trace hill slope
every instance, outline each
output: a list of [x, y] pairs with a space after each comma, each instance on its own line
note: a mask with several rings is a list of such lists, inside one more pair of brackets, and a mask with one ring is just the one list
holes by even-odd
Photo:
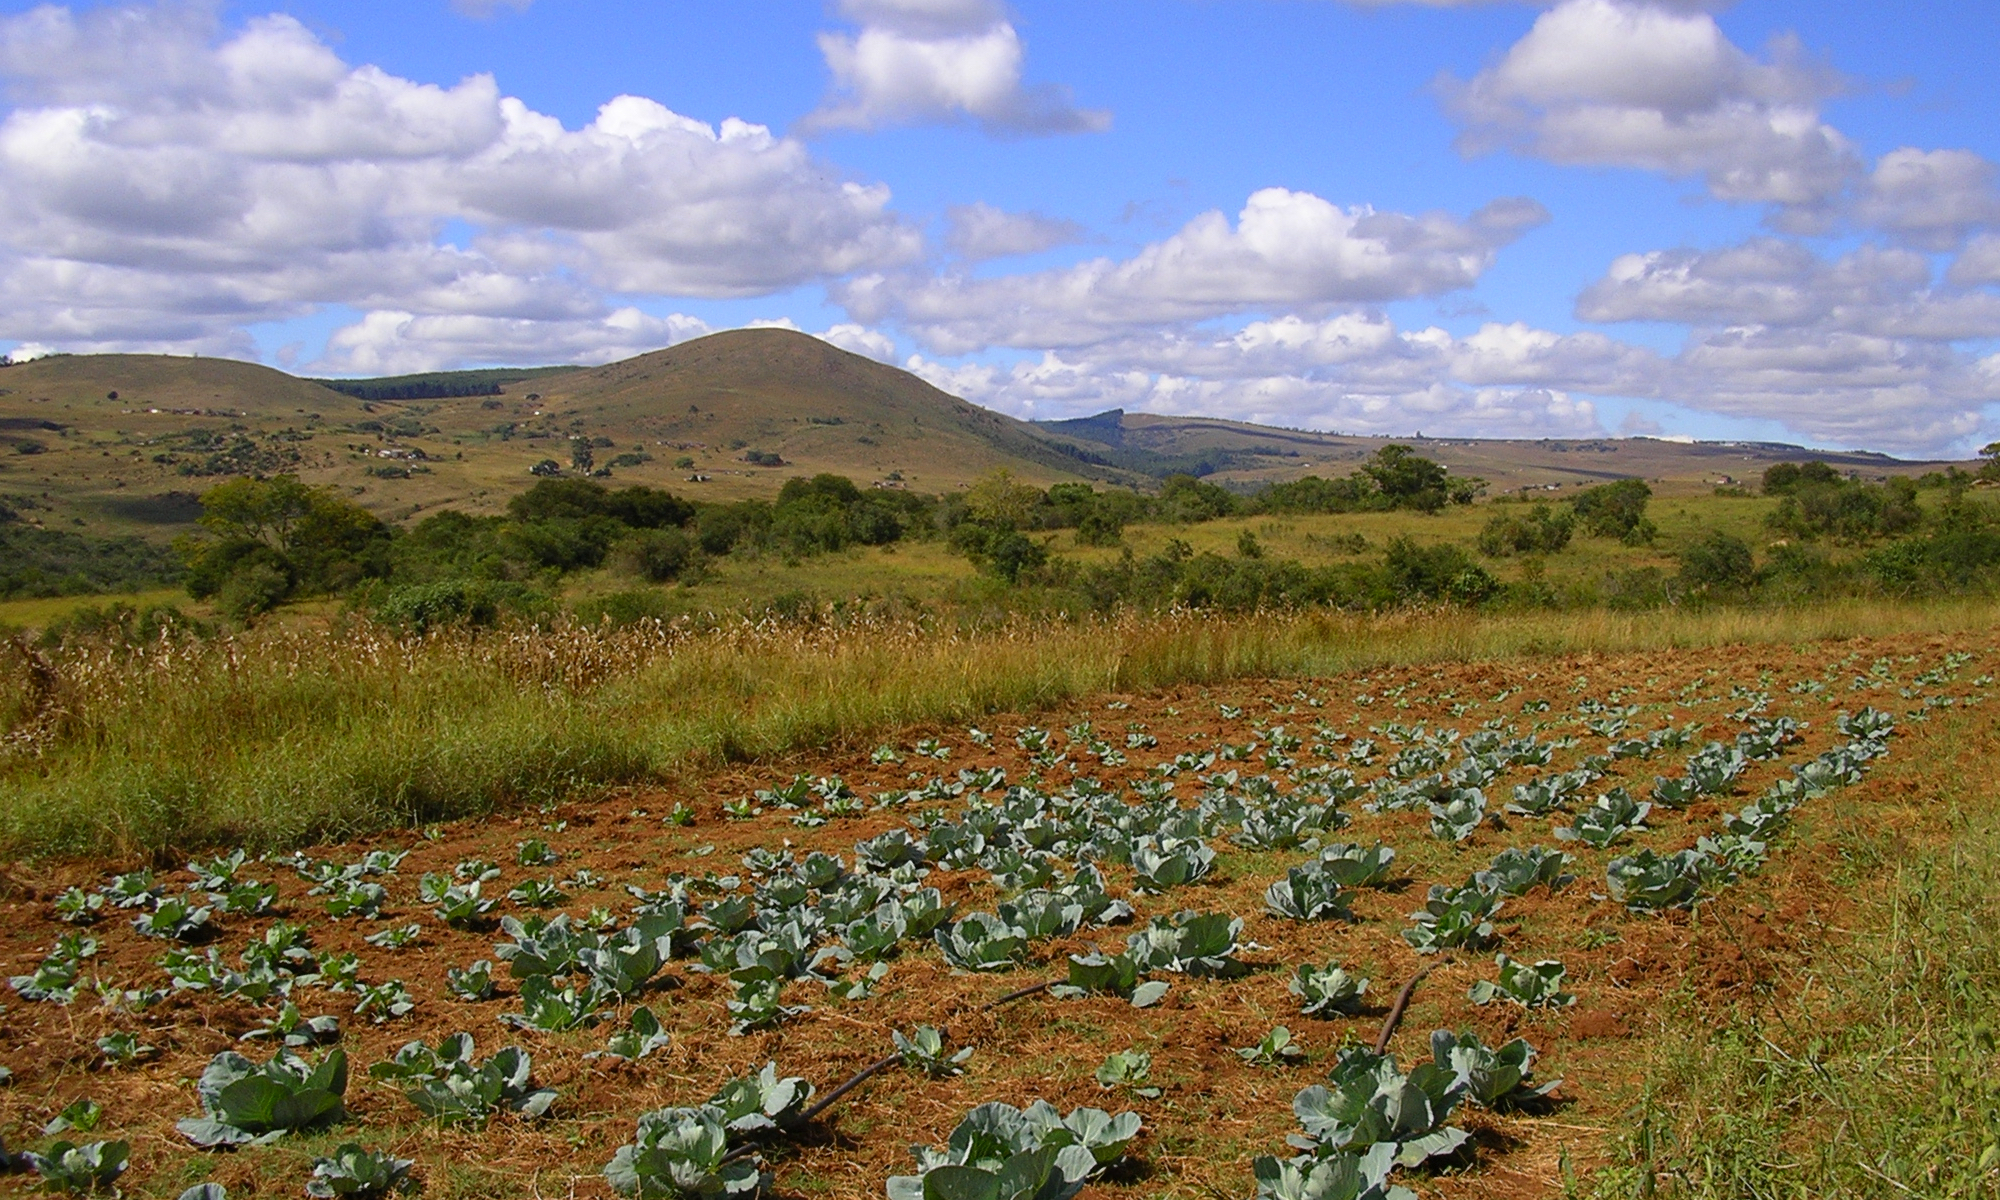
[[[368, 400], [262, 366], [220, 359], [138, 355], [57, 356], [0, 369], [0, 500], [25, 519], [53, 528], [167, 534], [185, 528], [198, 512], [194, 495], [232, 475], [289, 471], [313, 483], [336, 485], [387, 519], [401, 519], [443, 506], [490, 513], [531, 482], [530, 468], [549, 459], [570, 468], [575, 439], [589, 441], [595, 467], [611, 469], [610, 483], [644, 483], [715, 500], [774, 494], [786, 477], [821, 472], [946, 492], [1000, 466], [1041, 484], [1072, 477], [1127, 481], [1138, 477], [1080, 461], [1044, 440], [1030, 425], [965, 403], [904, 372], [790, 330], [731, 331], [596, 369], [448, 373], [381, 381], [332, 381], [351, 390], [393, 390], [417, 383], [472, 394], [417, 400]], [[779, 463], [760, 467], [747, 460], [753, 451]]]

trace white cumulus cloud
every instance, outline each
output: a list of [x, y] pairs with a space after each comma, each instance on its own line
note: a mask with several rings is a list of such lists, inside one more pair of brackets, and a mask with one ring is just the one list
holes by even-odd
[[[179, 344], [189, 349], [245, 351], [244, 325], [294, 317], [326, 304], [410, 314], [416, 330], [428, 316], [493, 318], [488, 333], [445, 336], [440, 345], [476, 345], [493, 330], [529, 330], [538, 322], [606, 324], [624, 307], [606, 293], [750, 297], [862, 269], [893, 267], [922, 255], [922, 232], [892, 212], [886, 187], [844, 179], [799, 142], [737, 119], [710, 126], [641, 97], [617, 96], [577, 130], [504, 94], [488, 75], [442, 87], [347, 63], [295, 19], [271, 15], [225, 31], [203, 7], [97, 8], [80, 14], [48, 5], [0, 22], [0, 77], [16, 100], [0, 122], [0, 311], [10, 335], [77, 348]], [[570, 346], [563, 332], [524, 346]]]
[[970, 205], [955, 206], [947, 210], [948, 231], [945, 243], [960, 256], [971, 262], [1037, 253], [1081, 240], [1085, 231], [1077, 223], [1032, 212], [1020, 213], [1006, 212], [981, 201]]
[[1723, 200], [1788, 205], [1810, 212], [1838, 198], [1861, 169], [1854, 145], [1819, 117], [1819, 104], [1842, 85], [1830, 71], [1809, 61], [1793, 40], [1778, 39], [1768, 59], [1758, 60], [1733, 44], [1706, 11], [1680, 11], [1634, 0], [1566, 0], [1538, 18], [1530, 31], [1490, 68], [1444, 87], [1447, 105], [1465, 126], [1461, 145], [1474, 151], [1506, 146], [1559, 164], [1630, 167], [1703, 180], [1711, 193]]
[[800, 123], [805, 131], [867, 130], [900, 125], [969, 121], [990, 132], [1006, 135], [1036, 135], [1102, 131], [1110, 127], [1109, 113], [1076, 107], [1068, 89], [1056, 84], [1029, 84], [1024, 80], [1025, 44], [1003, 4], [982, 0], [842, 0], [841, 13], [859, 25], [857, 32], [823, 32], [817, 40], [833, 81], [827, 101]]
[[1491, 264], [1497, 250], [1547, 218], [1541, 206], [1529, 200], [1499, 200], [1463, 219], [1440, 213], [1414, 215], [1338, 206], [1309, 193], [1271, 187], [1251, 194], [1234, 225], [1220, 211], [1199, 215], [1178, 232], [1122, 261], [1100, 258], [1068, 268], [989, 278], [956, 273], [926, 276], [870, 275], [842, 284], [835, 293], [858, 320], [899, 322], [938, 353], [961, 354], [992, 345], [1047, 349], [1091, 344], [1142, 327], [1195, 321], [1254, 309], [1349, 306], [1446, 292], [1472, 285]]

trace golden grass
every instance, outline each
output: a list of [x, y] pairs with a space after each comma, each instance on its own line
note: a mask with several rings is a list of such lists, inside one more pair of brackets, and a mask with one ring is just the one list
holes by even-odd
[[813, 624], [745, 623], [700, 631], [688, 625], [457, 631], [407, 639], [359, 622], [329, 629], [267, 628], [210, 641], [165, 642], [147, 647], [74, 646], [48, 656], [54, 684], [40, 691], [10, 662], [0, 701], [11, 731], [0, 759], [0, 843], [10, 855], [175, 849], [237, 841], [268, 847], [465, 816], [839, 742], [854, 744], [902, 727], [965, 721], [996, 711], [1030, 712], [1101, 693], [1242, 678], [1315, 676], [1387, 665], [1956, 631], [1989, 627], [2000, 610], [1988, 601], [1914, 606], [1850, 603], [1807, 609], [1484, 615], [1447, 611], [1372, 616], [1314, 613], [1225, 618], [1186, 613], [1075, 622], [1015, 619], [972, 629], [861, 619]]

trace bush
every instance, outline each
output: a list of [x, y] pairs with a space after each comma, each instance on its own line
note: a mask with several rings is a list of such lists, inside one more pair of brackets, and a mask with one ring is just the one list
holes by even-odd
[[373, 605], [376, 620], [418, 634], [437, 627], [460, 624], [491, 627], [508, 613], [525, 614], [541, 610], [548, 604], [544, 597], [523, 585], [487, 580], [450, 579], [429, 583], [406, 586], [387, 591]]
[[691, 573], [697, 561], [697, 550], [694, 540], [679, 528], [639, 530], [614, 547], [613, 559], [616, 566], [622, 571], [654, 583], [670, 582]]
[[1640, 480], [1632, 479], [1591, 487], [1569, 499], [1575, 516], [1592, 536], [1617, 538], [1629, 546], [1650, 543], [1657, 534], [1657, 528], [1645, 515], [1652, 494], [1649, 486]]
[[245, 622], [275, 607], [286, 599], [293, 590], [292, 579], [278, 566], [268, 561], [255, 561], [243, 565], [229, 575], [215, 594], [217, 608], [233, 620]]
[[1757, 578], [1752, 548], [1744, 540], [1716, 529], [1680, 551], [1680, 580], [1692, 593], [1746, 592]]
[[1491, 518], [1478, 538], [1479, 550], [1491, 556], [1502, 557], [1514, 554], [1548, 554], [1561, 552], [1568, 544], [1574, 530], [1575, 516], [1568, 512], [1559, 513], [1545, 502], [1537, 502], [1527, 514], [1503, 513]]
[[1458, 546], [1445, 544], [1423, 548], [1407, 537], [1400, 537], [1390, 542], [1384, 562], [1388, 583], [1400, 600], [1429, 599], [1465, 604], [1477, 604], [1491, 597], [1498, 589], [1498, 582], [1479, 566]]

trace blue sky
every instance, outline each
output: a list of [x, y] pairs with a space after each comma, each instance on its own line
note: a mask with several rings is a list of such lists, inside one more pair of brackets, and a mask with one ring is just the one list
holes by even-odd
[[0, 350], [162, 350], [232, 355], [313, 373], [366, 374], [499, 363], [604, 362], [725, 327], [780, 321], [917, 372], [966, 398], [1026, 417], [1074, 416], [1117, 405], [1364, 432], [1540, 437], [1632, 433], [1771, 438], [1916, 455], [1963, 455], [2000, 436], [2000, 83], [1990, 69], [2000, 5], [1579, 0], [1543, 4], [1197, 0], [872, 0], [613, 3], [608, 0], [345, 0], [341, 3], [0, 6]]

